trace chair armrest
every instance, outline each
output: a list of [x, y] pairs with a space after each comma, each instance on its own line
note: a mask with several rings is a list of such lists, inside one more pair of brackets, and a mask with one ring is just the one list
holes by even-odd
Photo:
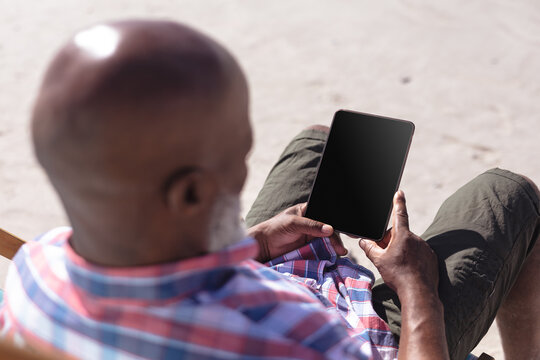
[[10, 233], [0, 228], [0, 255], [5, 257], [11, 260], [20, 247], [25, 243], [25, 241]]

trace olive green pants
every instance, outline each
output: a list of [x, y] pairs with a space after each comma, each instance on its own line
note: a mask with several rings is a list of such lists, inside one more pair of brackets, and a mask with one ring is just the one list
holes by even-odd
[[[442, 204], [432, 224], [422, 236], [437, 254], [439, 262], [439, 295], [444, 306], [445, 327], [451, 359], [464, 359], [485, 335], [494, 319], [497, 311], [514, 283], [525, 260], [540, 232], [539, 209], [539, 199], [531, 184], [522, 177], [506, 170], [492, 169], [480, 175], [459, 189]], [[307, 201], [314, 181], [327, 136], [325, 132], [314, 130], [305, 130], [293, 139], [272, 169], [246, 218], [247, 225], [252, 226], [270, 218], [290, 206]], [[399, 341], [401, 322], [400, 302], [396, 294], [378, 278], [373, 288], [373, 304], [376, 311], [389, 325]]]

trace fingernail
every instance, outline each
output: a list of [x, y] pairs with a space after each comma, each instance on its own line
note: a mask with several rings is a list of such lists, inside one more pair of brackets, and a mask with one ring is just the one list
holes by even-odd
[[323, 231], [321, 232], [327, 233], [329, 234], [333, 232], [333, 230], [332, 226], [326, 224], [324, 225], [323, 225], [321, 229]]

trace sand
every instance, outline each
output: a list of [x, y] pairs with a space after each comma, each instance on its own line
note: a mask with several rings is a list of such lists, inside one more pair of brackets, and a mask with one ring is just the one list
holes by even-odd
[[[343, 108], [407, 119], [416, 123], [416, 132], [402, 183], [408, 201], [411, 229], [419, 234], [428, 226], [441, 202], [461, 185], [482, 171], [497, 166], [526, 174], [534, 180], [540, 181], [540, 167], [537, 159], [540, 149], [538, 138], [540, 105], [540, 3], [533, 1], [412, 1], [390, 2], [346, 1], [170, 1], [164, 0], [146, 1], [0, 0], [0, 226], [28, 240], [52, 227], [67, 223], [58, 199], [33, 157], [28, 126], [32, 102], [45, 66], [56, 48], [75, 30], [101, 20], [134, 17], [170, 18], [190, 24], [219, 40], [237, 56], [249, 78], [252, 98], [251, 111], [256, 143], [249, 159], [250, 174], [242, 196], [244, 213], [253, 201], [274, 161], [291, 137], [310, 124], [329, 124], [335, 110]], [[503, 358], [497, 331], [494, 326], [474, 353], [485, 351], [499, 359]], [[348, 249], [361, 258], [355, 241], [347, 240]], [[0, 264], [3, 276], [7, 262]]]

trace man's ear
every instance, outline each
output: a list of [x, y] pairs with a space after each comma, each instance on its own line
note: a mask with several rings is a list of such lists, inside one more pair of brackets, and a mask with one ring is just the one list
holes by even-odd
[[168, 186], [165, 194], [167, 205], [173, 211], [186, 216], [191, 216], [198, 215], [202, 212], [206, 212], [213, 206], [218, 190], [218, 185], [214, 177], [209, 172], [199, 169], [195, 169], [173, 180]]

